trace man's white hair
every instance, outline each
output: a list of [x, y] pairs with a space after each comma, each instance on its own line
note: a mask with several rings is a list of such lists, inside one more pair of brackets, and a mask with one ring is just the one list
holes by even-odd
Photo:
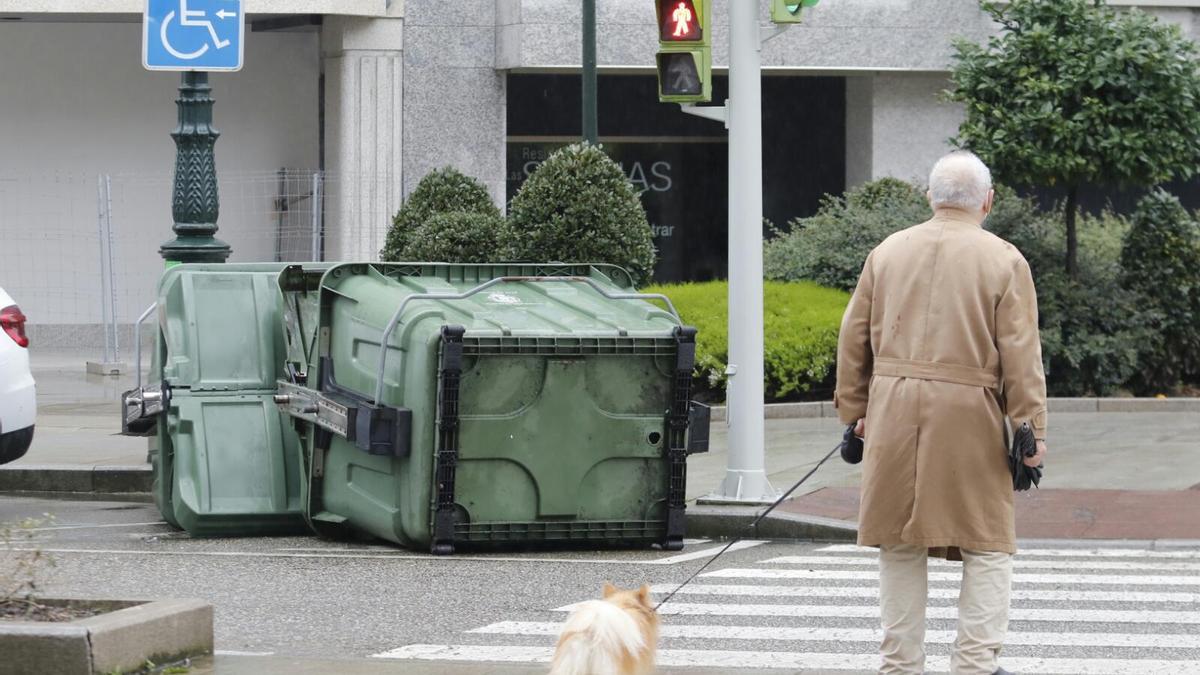
[[932, 168], [929, 178], [930, 203], [933, 208], [950, 207], [973, 211], [982, 207], [989, 191], [993, 188], [990, 170], [975, 154], [964, 150], [958, 150], [950, 153], [940, 158]]

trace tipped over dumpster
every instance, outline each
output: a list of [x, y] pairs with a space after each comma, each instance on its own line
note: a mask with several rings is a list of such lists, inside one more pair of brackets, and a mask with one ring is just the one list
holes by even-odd
[[671, 550], [682, 548], [687, 456], [708, 449], [709, 408], [690, 400], [696, 330], [684, 325], [665, 296], [636, 293], [628, 272], [611, 265], [382, 263], [278, 264], [179, 265], [168, 270], [159, 283], [157, 304], [143, 316], [158, 319], [149, 375], [123, 397], [123, 431], [152, 436], [155, 499], [166, 520], [196, 536], [288, 534], [308, 530], [326, 537], [370, 536], [439, 554], [479, 548], [658, 546]]

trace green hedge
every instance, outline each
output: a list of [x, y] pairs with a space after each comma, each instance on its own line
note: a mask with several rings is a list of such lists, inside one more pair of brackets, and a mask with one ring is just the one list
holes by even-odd
[[[765, 392], [767, 401], [796, 400], [806, 398], [829, 398], [832, 390], [839, 326], [850, 294], [808, 282], [788, 282], [766, 281], [765, 286]], [[727, 323], [727, 282], [712, 282], [651, 286], [642, 290], [667, 295], [675, 305], [685, 323], [698, 328], [696, 376], [700, 397], [711, 400], [724, 399], [725, 370], [728, 360]]]

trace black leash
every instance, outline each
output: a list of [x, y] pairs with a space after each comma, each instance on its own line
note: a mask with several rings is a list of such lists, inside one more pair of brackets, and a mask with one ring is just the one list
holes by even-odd
[[[785, 500], [793, 492], [819, 469], [834, 453], [838, 452], [841, 447], [840, 442], [806, 474], [749, 524], [746, 530], [753, 530], [762, 519]], [[723, 548], [657, 604], [654, 609], [656, 611], [702, 572], [718, 558], [729, 550], [733, 545], [742, 540], [744, 536], [739, 536], [727, 543]]]

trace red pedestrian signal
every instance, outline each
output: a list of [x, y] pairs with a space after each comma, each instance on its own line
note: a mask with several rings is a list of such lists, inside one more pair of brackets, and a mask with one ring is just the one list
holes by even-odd
[[[711, 100], [711, 47], [709, 40], [711, 21], [711, 0], [656, 0], [655, 4], [659, 27], [659, 50], [656, 56], [660, 102], [693, 103]], [[729, 0], [735, 2], [748, 2], [751, 0]]]
[[694, 0], [661, 0], [657, 3], [659, 11], [660, 40], [664, 42], [687, 42], [703, 40], [702, 16], [697, 10]]

